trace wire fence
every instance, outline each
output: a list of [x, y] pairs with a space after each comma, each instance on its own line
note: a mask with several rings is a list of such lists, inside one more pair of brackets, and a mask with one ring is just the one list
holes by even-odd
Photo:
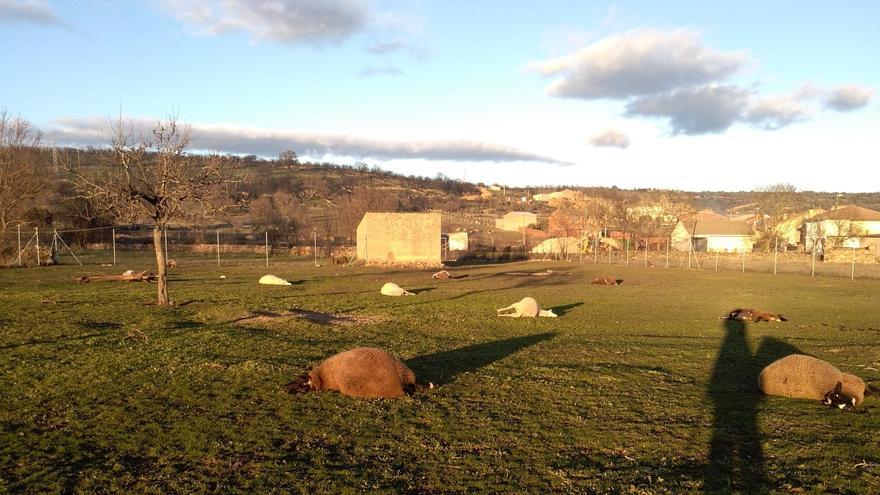
[[[570, 246], [567, 252], [533, 253], [525, 246], [472, 245], [468, 251], [449, 251], [446, 245], [441, 246], [443, 262], [471, 263], [519, 261], [529, 259], [563, 259], [574, 262], [623, 266], [720, 271], [737, 271], [743, 273], [767, 273], [871, 279], [880, 279], [880, 253], [872, 249], [842, 248], [827, 250], [822, 258], [810, 252], [785, 251], [730, 253], [671, 250], [670, 243], [644, 242], [622, 242], [620, 250], [600, 243], [598, 251], [593, 240], [582, 246]], [[353, 239], [320, 236], [315, 230], [310, 235], [292, 238], [269, 231], [247, 230], [226, 227], [169, 228], [160, 233], [167, 260], [217, 265], [252, 263], [268, 266], [273, 260], [292, 259], [311, 259], [316, 264], [350, 264], [355, 261], [356, 247]], [[132, 261], [142, 262], [145, 255], [154, 252], [152, 227], [140, 225], [125, 225], [80, 229], [22, 229], [0, 235], [0, 263], [5, 267], [63, 264], [117, 266]]]
[[[292, 239], [271, 231], [241, 230], [229, 228], [167, 228], [160, 233], [167, 260], [217, 264], [218, 267], [230, 263], [259, 263], [267, 265], [274, 259], [310, 258], [317, 264], [323, 262], [350, 263], [354, 257], [355, 250], [352, 240], [320, 236], [315, 230], [309, 238]], [[118, 266], [132, 260], [142, 261], [145, 253], [154, 253], [153, 230], [151, 226], [127, 225], [79, 229], [18, 229], [0, 236], [0, 264], [9, 267], [66, 264]]]
[[663, 245], [644, 243], [624, 243], [620, 249], [601, 247], [595, 251], [592, 243], [581, 251], [575, 245], [565, 253], [531, 254], [530, 259], [562, 259], [574, 262], [651, 268], [664, 268], [752, 273], [794, 274], [818, 277], [843, 277], [853, 279], [880, 279], [880, 253], [875, 249], [844, 248], [828, 249], [822, 257], [813, 252], [776, 250], [772, 251], [726, 252], [679, 251], [671, 248], [669, 244]]

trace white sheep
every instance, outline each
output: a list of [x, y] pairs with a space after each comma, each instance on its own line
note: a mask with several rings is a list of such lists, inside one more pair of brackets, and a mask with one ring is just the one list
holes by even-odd
[[328, 390], [338, 391], [349, 396], [365, 398], [394, 398], [406, 394], [410, 395], [417, 390], [435, 387], [431, 382], [426, 385], [419, 385], [412, 370], [396, 357], [383, 349], [364, 347], [360, 347], [348, 351], [342, 352], [328, 358], [315, 367], [307, 374], [286, 385], [289, 392], [294, 393]]
[[290, 282], [274, 275], [263, 275], [259, 280], [259, 284], [266, 285], [278, 285], [287, 286], [292, 285]]
[[822, 401], [826, 405], [843, 408], [857, 406], [864, 400], [866, 393], [866, 384], [859, 377], [842, 372], [828, 362], [806, 355], [794, 354], [775, 361], [762, 370], [758, 378], [758, 386], [765, 394]]
[[384, 284], [380, 290], [380, 294], [388, 296], [401, 296], [414, 295], [414, 293], [406, 291], [396, 284], [389, 282]]
[[[518, 302], [514, 303], [507, 307], [498, 309], [496, 310], [497, 316], [512, 317], [557, 317], [557, 315], [550, 310], [542, 310], [535, 299], [530, 297], [526, 297]], [[513, 310], [513, 313], [502, 313], [509, 310]]]

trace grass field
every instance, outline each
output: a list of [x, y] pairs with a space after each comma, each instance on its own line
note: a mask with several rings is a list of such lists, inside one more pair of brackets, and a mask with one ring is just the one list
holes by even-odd
[[[535, 262], [458, 268], [464, 278], [438, 283], [426, 271], [387, 271], [274, 262], [271, 272], [294, 281], [291, 287], [262, 287], [255, 282], [267, 270], [254, 263], [219, 268], [184, 261], [171, 275], [171, 295], [179, 306], [165, 310], [152, 304], [155, 285], [108, 282], [74, 285], [72, 276], [103, 269], [65, 266], [0, 271], [0, 493], [349, 493], [372, 492], [449, 493], [762, 493], [880, 493], [880, 402], [872, 397], [855, 413], [827, 409], [814, 402], [762, 397], [755, 388], [758, 371], [772, 360], [793, 352], [811, 353], [869, 381], [880, 381], [880, 281], [764, 274]], [[438, 389], [396, 400], [361, 400], [330, 393], [289, 396], [282, 385], [333, 353], [363, 345], [384, 347], [404, 359], [422, 380], [438, 383]], [[494, 310], [529, 295], [563, 315], [556, 319], [496, 319]], [[788, 323], [725, 325], [718, 316], [740, 305], [785, 313]], [[388, 298], [377, 293], [385, 280], [420, 292], [414, 297]], [[538, 277], [505, 275], [549, 268], [573, 274]], [[625, 279], [617, 288], [587, 284], [596, 275]], [[295, 309], [336, 314], [338, 318], [294, 316]], [[148, 269], [144, 262], [115, 269]]]

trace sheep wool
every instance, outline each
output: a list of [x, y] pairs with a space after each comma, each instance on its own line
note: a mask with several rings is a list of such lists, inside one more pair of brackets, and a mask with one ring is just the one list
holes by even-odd
[[[526, 297], [518, 302], [504, 308], [497, 309], [496, 312], [499, 316], [512, 317], [528, 317], [532, 318], [540, 316], [543, 317], [558, 317], [550, 310], [542, 310], [535, 299], [530, 297]], [[511, 313], [503, 313], [510, 310], [514, 311]]]
[[795, 354], [787, 356], [772, 363], [762, 370], [758, 379], [759, 388], [767, 395], [775, 395], [796, 398], [823, 400], [826, 394], [834, 388], [838, 382], [842, 383], [842, 393], [856, 400], [855, 405], [861, 404], [865, 397], [866, 385], [861, 379], [853, 375], [842, 372], [828, 362], [806, 355]]
[[414, 294], [403, 289], [395, 283], [390, 282], [383, 285], [380, 291], [381, 295], [392, 296], [397, 296], [414, 295]]
[[315, 391], [326, 390], [334, 390], [353, 397], [370, 398], [388, 398], [399, 397], [407, 393], [412, 393], [416, 387], [416, 376], [405, 364], [392, 354], [382, 349], [365, 347], [360, 347], [348, 351], [342, 352], [328, 358], [311, 370], [308, 375], [310, 388]]
[[259, 284], [266, 285], [279, 285], [288, 286], [292, 284], [286, 280], [281, 278], [274, 275], [263, 275], [259, 280]]

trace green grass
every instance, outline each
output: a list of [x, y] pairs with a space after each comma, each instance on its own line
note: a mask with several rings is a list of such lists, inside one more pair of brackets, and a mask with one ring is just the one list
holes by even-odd
[[[443, 282], [431, 281], [430, 272], [335, 267], [276, 261], [270, 270], [251, 262], [217, 268], [185, 258], [172, 274], [171, 295], [180, 306], [166, 309], [153, 306], [155, 285], [108, 282], [76, 285], [72, 276], [111, 268], [64, 266], [0, 271], [0, 493], [350, 493], [373, 492], [448, 493], [579, 493], [800, 492], [865, 494], [880, 492], [880, 417], [874, 397], [855, 413], [827, 410], [815, 402], [763, 397], [756, 391], [756, 375], [766, 363], [791, 351], [812, 354], [871, 381], [880, 380], [880, 281], [765, 274], [533, 262], [457, 269], [465, 278]], [[421, 379], [441, 384], [436, 390], [397, 400], [362, 400], [331, 393], [291, 396], [281, 386], [329, 355], [361, 345], [384, 347], [407, 361]], [[352, 325], [323, 325], [296, 318], [258, 319], [244, 325], [233, 321], [250, 315], [281, 314], [293, 308], [378, 317], [382, 322]], [[565, 314], [555, 320], [495, 318], [494, 310], [529, 295]], [[739, 305], [783, 312], [789, 323], [724, 326], [718, 316]], [[423, 291], [415, 297], [387, 298], [377, 293], [385, 280]], [[267, 271], [298, 282], [291, 287], [260, 287], [255, 281]], [[505, 271], [570, 270], [572, 275], [515, 278]], [[619, 288], [588, 285], [596, 275], [626, 279]], [[115, 269], [148, 268], [148, 257], [140, 263]]]

